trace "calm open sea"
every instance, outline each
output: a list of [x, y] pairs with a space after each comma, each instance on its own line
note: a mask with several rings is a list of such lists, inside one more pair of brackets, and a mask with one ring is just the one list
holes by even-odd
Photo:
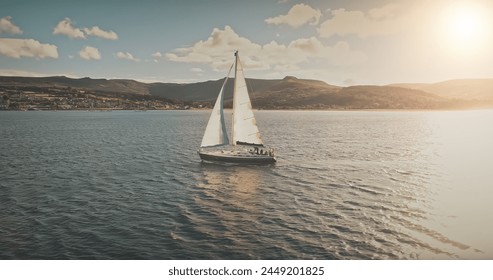
[[201, 163], [196, 151], [200, 143], [210, 111], [0, 112], [0, 259], [493, 259], [493, 110], [478, 111], [390, 112], [354, 111], [311, 112], [256, 111], [258, 124], [265, 142], [277, 149], [278, 164], [266, 166], [229, 166]]

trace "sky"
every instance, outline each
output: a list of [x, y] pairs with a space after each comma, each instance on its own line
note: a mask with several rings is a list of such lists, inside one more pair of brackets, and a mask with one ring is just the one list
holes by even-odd
[[92, 0], [79, 1], [63, 0], [32, 1], [22, 0], [0, 0], [0, 75], [13, 76], [66, 76], [76, 78], [132, 79], [145, 82], [163, 82], [186, 83], [220, 79], [224, 77], [234, 59], [234, 51], [238, 50], [248, 78], [279, 79], [286, 76], [322, 80], [330, 84], [345, 86], [360, 84], [429, 83], [465, 78], [493, 78], [493, 0], [307, 0], [303, 1], [285, 0], [213, 0], [209, 1], [191, 0], [130, 1]]

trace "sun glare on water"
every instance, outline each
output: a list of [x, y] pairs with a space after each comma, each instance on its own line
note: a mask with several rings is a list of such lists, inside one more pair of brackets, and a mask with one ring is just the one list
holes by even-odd
[[442, 26], [441, 25], [442, 32], [445, 42], [451, 50], [465, 54], [474, 52], [482, 48], [482, 46], [493, 33], [490, 20], [487, 14], [488, 10], [480, 5], [471, 1], [459, 2], [450, 1], [450, 5], [444, 8], [441, 16]]

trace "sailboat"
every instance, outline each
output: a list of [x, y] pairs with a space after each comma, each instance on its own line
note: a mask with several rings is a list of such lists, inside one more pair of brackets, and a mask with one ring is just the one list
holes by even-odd
[[[265, 146], [261, 138], [260, 134], [252, 108], [250, 99], [241, 63], [239, 58], [238, 51], [235, 51], [235, 62], [232, 64], [219, 92], [218, 96], [209, 119], [198, 153], [203, 161], [255, 164], [264, 164], [277, 162], [273, 149]], [[233, 68], [234, 65], [235, 77], [233, 91], [233, 106], [231, 140], [229, 139], [226, 127], [224, 115], [224, 90], [228, 79]]]

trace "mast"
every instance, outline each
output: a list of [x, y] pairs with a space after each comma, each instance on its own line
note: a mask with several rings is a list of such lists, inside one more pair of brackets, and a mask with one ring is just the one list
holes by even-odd
[[237, 78], [238, 57], [238, 50], [236, 50], [234, 54], [235, 58], [235, 64], [234, 62], [235, 67], [235, 71], [233, 91], [233, 106], [232, 117], [231, 144], [230, 142], [231, 145], [236, 146], [235, 127], [235, 116], [236, 104], [235, 100], [236, 98]]

